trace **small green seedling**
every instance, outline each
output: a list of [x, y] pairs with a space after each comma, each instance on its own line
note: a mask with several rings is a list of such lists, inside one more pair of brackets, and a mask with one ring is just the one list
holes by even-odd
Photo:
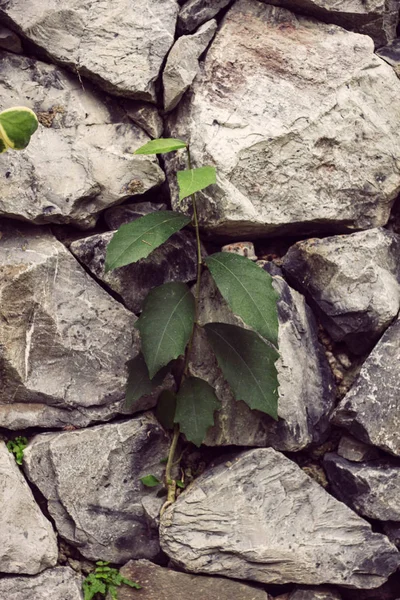
[[26, 447], [28, 443], [27, 437], [18, 436], [13, 440], [8, 441], [6, 445], [10, 453], [14, 454], [15, 459], [18, 465], [22, 466], [23, 458], [23, 454]]
[[87, 576], [82, 584], [84, 595], [84, 600], [91, 600], [98, 594], [104, 598], [106, 598], [108, 592], [113, 600], [118, 600], [117, 592], [117, 588], [124, 584], [135, 589], [142, 589], [139, 584], [124, 577], [120, 574], [118, 569], [113, 568], [109, 566], [109, 562], [103, 561], [97, 561], [95, 571]]

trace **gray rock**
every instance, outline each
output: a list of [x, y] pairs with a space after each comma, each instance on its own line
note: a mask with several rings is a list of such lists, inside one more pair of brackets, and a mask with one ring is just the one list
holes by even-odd
[[118, 229], [123, 224], [130, 222], [147, 214], [161, 210], [167, 210], [167, 205], [162, 203], [158, 204], [144, 201], [146, 202], [141, 202], [116, 206], [106, 210], [104, 214], [104, 219], [108, 227], [113, 230]]
[[333, 590], [326, 588], [318, 588], [314, 589], [310, 588], [298, 588], [288, 596], [288, 600], [341, 600], [341, 597], [339, 593]]
[[166, 112], [173, 110], [179, 103], [183, 95], [188, 89], [194, 80], [199, 70], [199, 59], [206, 49], [214, 36], [217, 29], [217, 24], [215, 20], [211, 20], [203, 25], [192, 35], [182, 36], [176, 41], [169, 54], [167, 60], [163, 73], [164, 103], [164, 108]]
[[41, 434], [34, 437], [24, 453], [24, 468], [29, 480], [37, 486], [47, 500], [49, 513], [53, 517], [60, 535], [76, 547], [86, 558], [121, 563], [133, 558], [154, 558], [159, 552], [158, 534], [152, 507], [155, 502], [160, 509], [163, 500], [158, 498], [154, 489], [145, 487], [139, 479], [151, 473], [162, 480], [164, 465], [159, 462], [168, 454], [168, 438], [153, 416], [146, 413], [139, 417], [123, 422], [98, 426], [80, 431], [51, 434]]
[[282, 584], [290, 582], [309, 585], [336, 584], [354, 588], [374, 588], [385, 582], [400, 564], [400, 555], [385, 536], [372, 532], [370, 525], [333, 497], [309, 477], [294, 463], [273, 449], [257, 449], [243, 453], [228, 466], [224, 464], [211, 468], [198, 478], [191, 485], [164, 514], [161, 520], [160, 534], [161, 546], [173, 562], [189, 571], [268, 583]]
[[348, 435], [343, 435], [340, 440], [337, 452], [341, 457], [353, 462], [363, 462], [380, 458], [382, 453], [376, 448]]
[[0, 25], [0, 48], [19, 54], [22, 53], [22, 47], [20, 39], [15, 33], [6, 27]]
[[73, 242], [70, 246], [71, 252], [101, 281], [120, 296], [127, 308], [138, 314], [142, 309], [143, 302], [150, 290], [155, 287], [171, 281], [181, 281], [186, 282], [193, 281], [196, 277], [197, 253], [195, 237], [191, 232], [182, 231], [175, 234], [160, 247], [153, 251], [148, 257], [130, 265], [113, 270], [107, 273], [104, 272], [104, 266], [107, 246], [115, 232], [109, 232], [98, 234]]
[[360, 33], [368, 35], [373, 38], [377, 46], [382, 46], [396, 37], [396, 30], [399, 20], [400, 0], [350, 0], [299, 0], [260, 0], [269, 4], [283, 7], [294, 11], [310, 15], [329, 23], [333, 23]]
[[[0, 440], [0, 505], [1, 517], [0, 540], [0, 550], [1, 572], [5, 573], [28, 574], [35, 574], [49, 567], [55, 566], [58, 555], [57, 540], [51, 524], [41, 512], [26, 481], [17, 465], [13, 456], [8, 450], [4, 442]], [[0, 597], [6, 598], [1, 595], [1, 579], [0, 582]]]
[[[205, 443], [211, 445], [272, 446], [278, 450], [297, 451], [313, 443], [321, 442], [326, 437], [329, 417], [334, 405], [334, 387], [331, 373], [322, 349], [318, 341], [316, 323], [302, 296], [290, 288], [281, 277], [274, 277], [275, 287], [280, 294], [278, 304], [279, 324], [279, 344], [280, 358], [277, 363], [279, 390], [278, 421], [256, 410], [252, 410], [243, 402], [236, 401], [219, 368], [203, 331], [198, 332], [194, 346], [191, 372], [207, 381], [214, 387], [222, 405], [221, 410], [215, 415], [216, 425], [209, 430]], [[221, 296], [209, 275], [205, 273], [203, 277], [199, 323], [220, 322], [243, 325], [240, 319], [234, 316]]]
[[380, 336], [397, 315], [400, 307], [400, 236], [384, 229], [379, 228], [344, 236], [336, 236], [320, 239], [312, 239], [297, 243], [290, 248], [283, 262], [283, 269], [289, 278], [306, 296], [315, 308], [323, 325], [334, 341], [345, 341], [353, 352], [364, 354]]
[[338, 406], [333, 415], [333, 423], [349, 430], [351, 434], [365, 442], [377, 446], [394, 455], [400, 456], [400, 406], [398, 400], [398, 391], [400, 387], [400, 322], [398, 319], [384, 334], [363, 365], [359, 376], [354, 385]]
[[71, 223], [83, 228], [94, 227], [99, 212], [133, 195], [140, 194], [162, 183], [164, 176], [155, 157], [142, 157], [132, 155], [134, 150], [149, 140], [148, 136], [131, 122], [124, 111], [115, 102], [105, 99], [87, 83], [83, 89], [78, 79], [50, 64], [2, 52], [0, 56], [1, 62], [0, 85], [0, 108], [4, 109], [17, 105], [27, 106], [37, 113], [41, 125], [33, 136], [27, 149], [22, 152], [7, 152], [1, 158], [0, 215], [30, 221], [37, 224], [50, 223]]
[[[88, 409], [98, 415], [104, 406], [106, 413], [115, 410], [115, 404], [124, 398], [126, 375], [125, 362], [138, 353], [138, 334], [134, 328], [136, 317], [108, 295], [83, 269], [68, 251], [47, 229], [22, 225], [16, 227], [3, 221], [0, 226], [2, 236], [0, 242], [0, 301], [1, 307], [0, 332], [0, 370], [2, 382], [0, 389], [0, 426], [12, 427], [12, 415], [23, 415], [25, 404], [29, 425], [43, 426], [43, 410], [60, 419], [62, 410], [67, 424], [73, 424], [71, 413], [84, 413]], [[52, 409], [43, 409], [46, 404]]]
[[174, 41], [174, 36], [179, 6], [176, 0], [143, 0], [132, 2], [125, 0], [115, 0], [111, 5], [97, 0], [93, 2], [82, 2], [78, 0], [41, 0], [39, 4], [34, 0], [9, 0], [0, 4], [0, 16], [31, 41], [44, 50], [53, 60], [93, 80], [104, 89], [115, 94], [153, 102], [157, 101], [155, 85], [164, 59]]
[[[352, 231], [386, 225], [392, 204], [400, 189], [400, 174], [395, 166], [400, 157], [400, 82], [391, 68], [374, 54], [372, 39], [354, 33], [251, 0], [238, 0], [228, 12], [208, 52], [202, 72], [168, 120], [167, 132], [169, 136], [187, 139], [190, 143], [194, 166], [213, 164], [217, 167], [217, 183], [200, 194], [200, 218], [203, 228], [232, 239], [261, 237], [269, 234]], [[176, 155], [165, 157], [173, 198], [173, 205], [177, 207], [176, 168], [183, 166], [183, 158]]]
[[122, 105], [131, 120], [144, 130], [150, 137], [155, 138], [162, 137], [164, 126], [163, 120], [156, 107], [148, 103], [129, 100], [123, 100]]
[[231, 0], [187, 0], [179, 11], [178, 25], [180, 30], [186, 33], [192, 32], [199, 26], [216, 16], [223, 8], [227, 7]]
[[398, 38], [386, 46], [379, 48], [376, 52], [378, 56], [384, 60], [393, 67], [398, 77], [400, 77], [400, 38]]
[[[195, 576], [160, 567], [148, 561], [143, 560], [139, 561], [131, 561], [119, 570], [122, 575], [142, 585], [140, 600], [187, 600], [189, 591], [191, 597], [201, 600], [211, 599], [216, 600], [269, 600], [269, 595], [262, 590], [224, 578], [216, 577]], [[137, 590], [122, 586], [118, 592], [118, 600], [135, 600], [138, 596]]]
[[324, 468], [335, 496], [361, 515], [373, 519], [385, 521], [391, 520], [400, 522], [400, 506], [399, 502], [400, 490], [400, 462], [394, 459], [375, 461], [368, 463], [354, 463], [338, 456], [333, 453], [329, 453], [324, 456]]
[[58, 567], [48, 570], [34, 577], [25, 577], [23, 576], [0, 579], [0, 599], [25, 600], [83, 600], [82, 583], [83, 577], [68, 567]]

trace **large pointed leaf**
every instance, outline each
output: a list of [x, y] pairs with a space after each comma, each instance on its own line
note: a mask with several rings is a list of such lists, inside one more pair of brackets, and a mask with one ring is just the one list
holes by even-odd
[[122, 225], [114, 235], [107, 247], [105, 270], [107, 272], [113, 269], [127, 265], [146, 257], [155, 249], [162, 244], [191, 221], [190, 217], [171, 211], [158, 211], [146, 215], [134, 221]]
[[169, 390], [164, 390], [159, 396], [157, 405], [155, 415], [158, 420], [165, 429], [173, 429], [176, 409], [176, 402], [177, 402], [175, 393]]
[[220, 323], [211, 323], [204, 326], [220, 367], [226, 380], [230, 384], [236, 400], [243, 400], [250, 408], [265, 412], [277, 420], [278, 392], [278, 381], [275, 363], [279, 356], [278, 352], [259, 337], [255, 332], [232, 325]]
[[150, 394], [159, 386], [161, 385], [167, 373], [168, 369], [166, 368], [158, 372], [153, 379], [150, 379], [147, 367], [143, 356], [140, 352], [136, 357], [127, 362], [128, 372], [128, 379], [126, 389], [125, 408], [132, 409], [137, 401], [145, 395]]
[[177, 177], [179, 189], [179, 200], [183, 200], [185, 198], [190, 196], [195, 193], [204, 189], [210, 185], [216, 183], [216, 172], [215, 167], [205, 166], [200, 168], [178, 171], [177, 173]]
[[166, 283], [150, 291], [144, 302], [142, 314], [135, 325], [141, 334], [142, 349], [151, 379], [158, 371], [172, 360], [182, 355], [188, 342], [194, 325], [195, 309], [195, 300], [188, 287], [182, 283]]
[[158, 138], [150, 141], [135, 151], [134, 154], [161, 154], [166, 153], [188, 147], [184, 141], [178, 139], [168, 138]]
[[38, 121], [36, 115], [31, 109], [24, 107], [15, 107], [0, 112], [0, 136], [3, 143], [0, 151], [4, 151], [3, 146], [18, 150], [24, 149], [28, 144], [32, 134], [38, 129]]
[[205, 261], [221, 293], [230, 306], [233, 312], [241, 317], [245, 323], [251, 327], [276, 346], [278, 341], [278, 331], [279, 325], [278, 321], [277, 302], [279, 295], [272, 286], [272, 277], [249, 259], [229, 252], [221, 252], [207, 257]]
[[199, 447], [203, 441], [210, 426], [214, 425], [214, 412], [220, 408], [220, 402], [216, 396], [214, 390], [208, 383], [201, 379], [194, 377], [190, 377], [184, 381], [177, 395], [177, 403], [175, 415], [175, 423], [179, 424], [181, 432], [185, 434], [187, 440], [192, 442]]

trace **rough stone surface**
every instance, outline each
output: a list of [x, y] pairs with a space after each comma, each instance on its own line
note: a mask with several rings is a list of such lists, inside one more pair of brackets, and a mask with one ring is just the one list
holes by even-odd
[[397, 38], [388, 45], [378, 49], [377, 52], [378, 56], [384, 60], [393, 67], [398, 77], [400, 77], [400, 38]]
[[200, 25], [216, 16], [223, 8], [227, 7], [231, 0], [187, 0], [179, 11], [178, 25], [180, 30], [187, 33], [195, 30]]
[[0, 48], [19, 54], [22, 53], [22, 47], [20, 39], [14, 32], [4, 26], [0, 25]]
[[[41, 512], [27, 483], [21, 473], [12, 454], [8, 450], [4, 442], [0, 440], [0, 506], [1, 516], [0, 539], [0, 550], [1, 572], [5, 573], [28, 574], [35, 574], [49, 567], [56, 566], [58, 552], [56, 536], [50, 523]], [[0, 581], [0, 598], [1, 594], [1, 579]]]
[[[194, 356], [191, 368], [192, 373], [206, 380], [214, 387], [223, 407], [215, 416], [217, 424], [209, 430], [205, 443], [211, 445], [272, 446], [278, 450], [297, 451], [314, 442], [321, 442], [327, 434], [329, 416], [334, 407], [334, 387], [331, 373], [322, 349], [318, 341], [316, 323], [302, 296], [290, 288], [281, 277], [277, 276], [273, 279], [275, 287], [280, 294], [278, 304], [279, 324], [279, 343], [280, 357], [277, 363], [279, 389], [278, 422], [260, 412], [249, 409], [245, 403], [236, 401], [217, 364], [204, 332], [198, 333], [197, 342], [193, 347]], [[206, 273], [203, 280], [199, 319], [199, 323], [220, 322], [243, 325], [242, 321], [233, 315], [213, 283], [211, 277]]]
[[105, 90], [123, 96], [152, 101], [156, 100], [155, 84], [164, 59], [173, 42], [179, 6], [176, 0], [116, 0], [111, 4], [102, 0], [40, 0], [0, 0], [0, 16], [46, 52], [52, 59], [93, 80]]
[[[342, 232], [386, 225], [392, 203], [400, 189], [400, 171], [396, 165], [400, 158], [400, 83], [392, 69], [374, 54], [372, 39], [295, 14], [286, 10], [250, 0], [238, 0], [228, 12], [207, 54], [203, 71], [168, 121], [168, 136], [189, 138], [195, 167], [214, 163], [217, 168], [217, 183], [200, 194], [200, 218], [202, 226], [215, 233], [244, 239], [279, 233]], [[173, 155], [166, 161], [175, 206], [177, 202], [175, 171], [182, 158]]]
[[45, 228], [20, 225], [16, 227], [3, 220], [0, 225], [0, 346], [0, 426], [10, 427], [13, 415], [26, 418], [30, 425], [52, 426], [44, 420], [47, 412], [60, 419], [63, 411], [66, 424], [74, 424], [74, 414], [78, 422], [84, 419], [85, 411], [89, 408], [88, 418], [99, 413], [102, 406], [107, 413], [116, 409], [113, 405], [123, 399], [126, 379], [125, 361], [138, 353], [138, 334], [134, 328], [136, 317], [108, 295], [83, 269], [63, 245]]
[[343, 458], [353, 462], [362, 462], [371, 460], [375, 460], [381, 457], [382, 453], [377, 448], [367, 444], [351, 436], [343, 435], [340, 440], [337, 452]]
[[123, 100], [122, 105], [131, 120], [144, 130], [150, 137], [155, 138], [162, 137], [164, 125], [163, 120], [156, 107], [148, 103], [129, 100]]
[[0, 579], [0, 598], [3, 600], [72, 600], [83, 600], [82, 583], [83, 577], [68, 567], [57, 567], [53, 569], [49, 569], [34, 577], [25, 577], [23, 576]]
[[377, 46], [382, 46], [396, 37], [396, 28], [399, 21], [400, 0], [282, 0], [260, 0], [266, 3], [283, 7], [301, 13], [308, 14], [328, 23], [334, 23], [341, 26], [369, 36], [373, 38]]
[[118, 592], [118, 600], [187, 600], [189, 595], [198, 600], [269, 600], [269, 595], [263, 591], [244, 584], [217, 577], [195, 576], [160, 567], [148, 561], [129, 561], [120, 571], [122, 575], [139, 583], [143, 587], [139, 591], [125, 587], [121, 588]]
[[333, 590], [326, 588], [317, 589], [305, 588], [299, 588], [294, 591], [288, 596], [288, 600], [341, 600], [341, 597], [339, 593]]
[[283, 262], [283, 269], [295, 286], [303, 292], [315, 308], [324, 327], [335, 341], [344, 341], [355, 352], [363, 354], [371, 347], [397, 315], [400, 307], [400, 236], [384, 229], [379, 228], [350, 235], [334, 236], [322, 239], [312, 239], [296, 243], [287, 253]]
[[400, 461], [394, 459], [375, 461], [368, 463], [357, 464], [340, 457], [333, 453], [329, 453], [324, 456], [324, 467], [334, 495], [352, 508], [359, 514], [368, 518], [386, 521], [391, 520], [400, 522]]
[[169, 54], [167, 60], [163, 73], [164, 103], [164, 108], [166, 112], [173, 110], [179, 103], [183, 95], [189, 88], [196, 76], [199, 70], [199, 59], [206, 49], [214, 36], [217, 29], [217, 24], [215, 20], [211, 20], [203, 25], [192, 35], [182, 36], [176, 41]]
[[222, 464], [207, 471], [197, 479], [164, 514], [161, 520], [160, 536], [162, 548], [174, 562], [188, 571], [279, 584], [290, 582], [309, 585], [336, 584], [354, 588], [372, 588], [384, 583], [390, 574], [395, 571], [400, 563], [400, 555], [385, 536], [372, 532], [370, 525], [333, 497], [304, 473], [296, 464], [272, 449], [257, 449], [243, 453], [228, 466]]
[[[37, 224], [50, 223], [71, 223], [83, 228], [94, 227], [99, 212], [133, 195], [140, 194], [162, 183], [164, 176], [155, 157], [134, 156], [133, 151], [149, 140], [148, 136], [131, 122], [122, 109], [114, 102], [103, 97], [88, 84], [83, 88], [77, 78], [54, 66], [23, 57], [0, 52], [0, 108], [5, 109], [17, 105], [27, 106], [38, 114], [40, 125], [26, 150], [22, 152], [8, 152], [2, 156], [0, 178], [0, 215], [30, 221]], [[24, 1], [20, 7], [26, 8]]]
[[113, 207], [105, 211], [104, 215], [104, 219], [108, 227], [113, 230], [118, 229], [123, 224], [130, 222], [147, 214], [161, 210], [167, 210], [167, 205], [162, 203], [158, 204], [147, 201], [122, 205]]
[[24, 454], [24, 467], [29, 480], [37, 486], [47, 500], [49, 513], [53, 517], [60, 535], [78, 548], [85, 557], [94, 560], [106, 560], [117, 563], [122, 563], [132, 558], [153, 558], [159, 553], [159, 544], [154, 514], [154, 504], [160, 509], [163, 500], [156, 497], [154, 489], [143, 486], [139, 479], [150, 473], [161, 479], [164, 467], [159, 461], [168, 454], [168, 438], [152, 415], [146, 413], [141, 416], [124, 422], [103, 425], [79, 431], [54, 434], [41, 434], [33, 438]]
[[127, 308], [138, 314], [142, 309], [142, 303], [151, 289], [168, 282], [175, 281], [189, 282], [195, 280], [197, 255], [195, 236], [190, 232], [182, 231], [175, 234], [160, 247], [153, 251], [148, 257], [130, 265], [113, 270], [107, 273], [104, 272], [104, 266], [107, 246], [115, 232], [109, 232], [98, 234], [73, 242], [70, 247], [73, 254], [101, 281], [120, 296]]
[[397, 320], [384, 334], [363, 365], [359, 376], [352, 388], [338, 406], [333, 416], [333, 422], [348, 429], [351, 434], [365, 442], [375, 445], [392, 454], [400, 456], [400, 406], [398, 400], [398, 391], [400, 387], [400, 320]]

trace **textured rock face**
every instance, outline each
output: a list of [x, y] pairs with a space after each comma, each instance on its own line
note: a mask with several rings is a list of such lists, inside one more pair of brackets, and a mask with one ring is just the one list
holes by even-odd
[[[8, 225], [4, 220], [1, 224], [0, 257], [0, 371], [2, 384], [0, 388], [0, 426], [10, 426], [10, 414], [23, 408], [30, 416], [30, 425], [50, 425], [43, 421], [44, 404], [57, 411], [63, 410], [67, 423], [73, 413], [93, 409], [96, 414], [103, 405], [108, 412], [109, 406], [123, 399], [126, 378], [125, 361], [138, 353], [138, 336], [134, 328], [136, 318], [112, 298], [93, 281], [61, 243], [44, 228]], [[35, 423], [35, 414], [39, 420]]]
[[341, 600], [341, 595], [337, 592], [326, 588], [319, 590], [313, 590], [309, 588], [299, 588], [289, 595], [288, 600]]
[[395, 318], [400, 308], [400, 236], [386, 230], [380, 228], [344, 236], [334, 236], [322, 239], [312, 239], [296, 243], [285, 256], [283, 266], [284, 271], [300, 290], [309, 298], [316, 310], [324, 327], [335, 341], [345, 341], [354, 352], [365, 353]]
[[211, 469], [198, 478], [163, 515], [160, 532], [162, 548], [174, 562], [192, 572], [219, 575], [268, 583], [339, 584], [355, 588], [372, 588], [381, 585], [400, 563], [400, 555], [384, 536], [372, 532], [370, 526], [343, 504], [333, 498], [291, 461], [272, 449], [258, 449], [241, 454], [231, 467], [221, 465]]
[[161, 600], [160, 594], [162, 593], [162, 600], [187, 600], [190, 590], [190, 596], [199, 600], [205, 600], [209, 598], [215, 600], [269, 600], [268, 593], [240, 583], [217, 577], [193, 576], [157, 566], [148, 561], [130, 561], [120, 571], [122, 575], [142, 585], [140, 593], [125, 586], [118, 591], [118, 600], [134, 600], [138, 598], [142, 600]]
[[58, 567], [46, 571], [34, 577], [11, 577], [0, 580], [0, 597], [5, 599], [20, 600], [83, 600], [82, 583], [83, 577], [79, 575], [69, 567]]
[[[400, 188], [400, 175], [394, 161], [400, 159], [400, 108], [397, 101], [400, 90], [400, 83], [390, 67], [373, 54], [372, 40], [331, 25], [327, 25], [253, 0], [238, 0], [228, 12], [218, 33], [208, 52], [202, 75], [195, 80], [192, 93], [184, 98], [169, 121], [169, 134], [177, 138], [189, 135], [194, 165], [216, 164], [218, 183], [201, 194], [200, 215], [203, 226], [217, 234], [252, 238], [270, 233], [300, 233], [362, 229], [380, 226], [387, 222], [390, 206]], [[167, 160], [168, 172], [175, 172], [179, 158], [174, 157]], [[170, 183], [176, 198], [176, 187], [172, 176]]]
[[[0, 549], [1, 571], [5, 573], [28, 574], [35, 574], [49, 567], [56, 566], [58, 552], [56, 536], [50, 523], [41, 512], [27, 483], [21, 473], [12, 454], [8, 451], [4, 442], [0, 441], [0, 506], [1, 516], [0, 539]], [[1, 595], [2, 588], [0, 579], [0, 597], [7, 598]]]
[[92, 79], [104, 89], [115, 94], [145, 100], [156, 101], [155, 84], [163, 61], [173, 42], [179, 5], [176, 0], [117, 0], [111, 4], [102, 0], [41, 0], [39, 4], [34, 0], [1, 0], [0, 5], [0, 16], [7, 19], [13, 26], [41, 48], [54, 60]]
[[348, 429], [354, 436], [365, 442], [375, 445], [392, 454], [400, 456], [400, 408], [398, 400], [398, 391], [400, 387], [400, 322], [398, 319], [385, 333], [363, 365], [358, 379], [349, 392], [338, 406], [333, 416], [333, 422]]
[[[55, 67], [42, 62], [4, 53], [0, 54], [1, 63], [0, 76], [0, 105], [2, 109], [18, 105], [26, 106], [36, 111], [41, 124], [24, 153], [8, 152], [2, 156], [0, 184], [0, 215], [26, 220], [39, 224], [48, 223], [70, 223], [86, 228], [94, 225], [100, 211], [133, 195], [142, 193], [164, 181], [164, 175], [154, 157], [134, 157], [132, 152], [150, 138], [127, 118], [124, 111], [111, 100], [106, 101], [86, 83], [83, 90], [78, 79]], [[26, 9], [26, 2], [21, 3], [21, 8]]]
[[56, 434], [43, 434], [36, 436], [25, 451], [24, 465], [28, 478], [37, 486], [48, 501], [48, 509], [56, 524], [59, 534], [75, 546], [86, 558], [121, 563], [133, 558], [153, 558], [160, 552], [157, 531], [153, 515], [155, 503], [159, 511], [163, 500], [156, 498], [153, 490], [142, 485], [139, 478], [152, 473], [161, 480], [164, 466], [159, 461], [168, 454], [168, 438], [152, 415], [145, 414], [140, 417], [124, 422], [99, 426], [81, 431]]
[[[278, 423], [267, 415], [250, 409], [243, 403], [235, 400], [219, 369], [203, 331], [198, 338], [199, 344], [194, 346], [195, 353], [191, 369], [193, 374], [203, 378], [216, 388], [216, 392], [222, 404], [222, 409], [216, 415], [216, 425], [209, 430], [205, 443], [209, 445], [234, 445], [263, 446], [270, 445], [279, 450], [293, 451], [301, 449], [313, 442], [317, 443], [323, 440], [328, 428], [328, 419], [334, 405], [334, 388], [331, 373], [317, 338], [316, 323], [302, 296], [290, 288], [278, 275], [274, 280], [276, 289], [281, 294], [278, 304], [279, 324], [279, 347], [281, 356], [277, 363], [279, 386]], [[234, 324], [242, 324], [240, 320], [232, 314], [210, 278], [206, 273], [202, 287], [202, 295], [199, 323], [222, 322]]]
[[400, 461], [392, 460], [374, 461], [370, 463], [356, 464], [329, 452], [324, 458], [324, 467], [335, 496], [355, 510], [359, 514], [374, 519], [386, 521], [391, 520], [400, 522], [400, 507], [399, 503], [400, 489]]
[[380, 57], [393, 67], [398, 77], [400, 77], [400, 38], [398, 38], [386, 46], [383, 47], [378, 50], [377, 53]]
[[382, 46], [396, 37], [396, 29], [399, 19], [400, 0], [282, 0], [260, 0], [269, 4], [280, 6], [298, 12], [314, 16], [318, 19], [344, 27], [372, 37], [378, 46]]
[[192, 32], [199, 26], [215, 16], [232, 1], [230, 0], [187, 0], [179, 11], [178, 25], [181, 31], [186, 32]]
[[339, 455], [343, 458], [353, 462], [358, 462], [358, 463], [371, 460], [375, 460], [382, 457], [381, 451], [377, 448], [369, 445], [351, 436], [345, 435], [341, 437], [337, 451]]

